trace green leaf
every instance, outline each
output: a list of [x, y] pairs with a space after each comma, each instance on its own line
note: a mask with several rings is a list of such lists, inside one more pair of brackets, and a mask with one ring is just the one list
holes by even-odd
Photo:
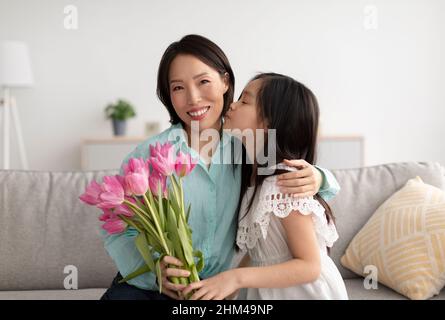
[[174, 200], [170, 200], [170, 206], [171, 204], [173, 214], [175, 214], [176, 220], [178, 220], [178, 216], [180, 211], [180, 207], [178, 205]]
[[166, 243], [170, 251], [170, 255], [174, 257], [175, 257], [175, 251], [174, 246], [170, 238], [169, 237], [169, 232], [165, 232], [164, 235]]
[[151, 223], [146, 223], [141, 220], [142, 225], [144, 226], [144, 230], [146, 233], [147, 238], [148, 242], [154, 246], [159, 244], [160, 246], [160, 241], [159, 236], [155, 229], [154, 228]]
[[159, 207], [158, 213], [160, 224], [161, 229], [164, 230], [165, 228], [165, 223], [164, 219], [165, 215], [164, 211], [162, 195], [162, 189], [160, 181], [158, 184], [158, 209]]
[[178, 232], [183, 250], [184, 256], [188, 265], [192, 265], [194, 264], [194, 260], [193, 256], [191, 239], [188, 235], [183, 219], [179, 219], [178, 224]]
[[127, 282], [132, 279], [137, 277], [143, 274], [147, 273], [151, 271], [148, 265], [144, 264], [144, 265], [128, 275], [119, 281], [118, 283], [122, 283]]
[[149, 244], [153, 249], [153, 251], [157, 252], [161, 252], [163, 251], [161, 243], [157, 237], [152, 237], [148, 236], [148, 240], [147, 238]]
[[198, 272], [201, 272], [204, 267], [204, 257], [202, 252], [198, 250], [197, 250], [193, 252], [194, 257], [198, 258], [199, 259], [196, 265], [196, 268]]
[[[179, 186], [178, 185], [176, 179], [174, 175], [172, 175], [171, 178], [171, 183], [173, 194], [169, 193], [171, 194], [171, 201], [174, 203], [175, 207], [179, 208], [181, 207], [180, 194]], [[178, 212], [180, 211], [175, 211]]]
[[156, 274], [158, 279], [159, 289], [159, 293], [162, 293], [162, 276], [160, 263], [165, 255], [161, 255], [156, 261]]
[[185, 217], [181, 215], [179, 219], [180, 220], [182, 221], [184, 225], [184, 229], [187, 235], [187, 236], [190, 240], [191, 242], [192, 236], [192, 230], [185, 220]]
[[142, 232], [142, 231], [141, 227], [137, 225], [136, 221], [134, 221], [131, 219], [123, 215], [118, 215], [118, 217], [129, 225], [136, 229], [138, 232]]
[[184, 262], [184, 257], [181, 242], [181, 240], [178, 233], [178, 227], [177, 223], [176, 216], [172, 210], [171, 206], [169, 204], [168, 208], [168, 212], [167, 229], [170, 240], [171, 238], [172, 247], [175, 251], [175, 255], [174, 256]]
[[136, 203], [137, 204], [139, 208], [143, 208], [144, 206], [140, 199], [138, 198], [140, 197], [134, 196], [133, 195], [133, 199], [135, 199]]
[[[155, 221], [154, 221], [158, 215], [157, 204], [156, 206], [156, 201], [153, 197], [151, 193], [148, 190], [146, 194], [144, 198], [145, 202], [147, 202], [144, 207], [147, 208], [148, 214], [153, 222], [154, 225]], [[149, 197], [146, 196], [148, 193], [149, 195]]]
[[189, 204], [187, 210], [186, 215], [186, 219], [187, 223], [189, 222], [189, 218], [191, 209], [191, 204]]
[[132, 104], [122, 99], [118, 99], [117, 103], [112, 103], [107, 105], [105, 109], [105, 114], [107, 118], [112, 119], [124, 120], [132, 117], [136, 116], [136, 113]]
[[142, 257], [146, 263], [150, 270], [154, 271], [155, 267], [154, 261], [153, 260], [152, 253], [149, 246], [145, 233], [141, 233], [136, 237], [135, 242], [136, 246]]

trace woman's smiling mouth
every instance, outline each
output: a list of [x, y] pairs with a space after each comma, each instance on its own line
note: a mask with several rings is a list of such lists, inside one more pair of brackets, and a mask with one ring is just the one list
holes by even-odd
[[186, 113], [194, 120], [199, 120], [203, 119], [206, 115], [208, 111], [210, 108], [210, 106], [208, 106], [201, 108], [197, 109], [193, 109], [193, 111], [190, 111]]

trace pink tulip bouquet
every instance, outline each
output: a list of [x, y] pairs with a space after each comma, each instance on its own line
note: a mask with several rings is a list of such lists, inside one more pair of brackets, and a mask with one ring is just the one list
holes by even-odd
[[182, 179], [194, 169], [196, 162], [190, 156], [180, 152], [176, 155], [173, 146], [168, 143], [162, 145], [158, 143], [154, 146], [150, 146], [150, 157], [146, 160], [139, 158], [131, 158], [124, 167], [124, 175], [104, 176], [102, 184], [92, 181], [87, 187], [85, 193], [78, 198], [87, 204], [95, 206], [103, 211], [99, 219], [105, 223], [101, 226], [109, 234], [123, 233], [130, 225], [139, 232], [135, 240], [135, 244], [146, 264], [120, 281], [127, 281], [144, 273], [151, 271], [157, 275], [160, 293], [162, 289], [160, 262], [165, 255], [174, 256], [181, 260], [184, 266], [190, 273], [189, 278], [172, 278], [172, 282], [186, 285], [199, 280], [198, 272], [202, 270], [204, 263], [202, 252], [193, 250], [192, 241], [192, 231], [188, 224], [190, 205], [185, 209]]

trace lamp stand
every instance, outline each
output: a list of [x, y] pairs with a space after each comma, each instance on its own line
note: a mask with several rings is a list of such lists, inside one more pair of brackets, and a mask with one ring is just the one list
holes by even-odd
[[28, 170], [28, 165], [26, 151], [24, 145], [20, 121], [18, 111], [16, 104], [15, 98], [11, 96], [8, 88], [3, 88], [3, 98], [2, 102], [3, 110], [3, 169], [10, 169], [10, 117], [12, 117], [17, 138], [21, 163], [23, 169]]

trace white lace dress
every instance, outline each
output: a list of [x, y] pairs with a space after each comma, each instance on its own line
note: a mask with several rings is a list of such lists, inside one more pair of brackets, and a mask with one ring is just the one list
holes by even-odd
[[[265, 266], [277, 264], [293, 259], [287, 244], [285, 231], [280, 220], [289, 215], [292, 211], [297, 210], [302, 214], [312, 214], [320, 251], [321, 263], [321, 272], [319, 278], [313, 282], [286, 288], [249, 288], [241, 291], [238, 299], [268, 300], [277, 299], [281, 300], [290, 299], [348, 299], [347, 293], [344, 282], [336, 266], [327, 253], [326, 246], [331, 247], [338, 238], [337, 230], [333, 224], [328, 224], [325, 215], [325, 210], [319, 202], [311, 197], [299, 199], [293, 198], [287, 195], [283, 196], [276, 185], [276, 175], [267, 178], [258, 189], [250, 211], [246, 214], [247, 207], [254, 190], [253, 186], [249, 188], [242, 201], [237, 239], [237, 244], [241, 250], [246, 251], [250, 258], [250, 266]], [[281, 166], [288, 170], [294, 170], [293, 168]]]

